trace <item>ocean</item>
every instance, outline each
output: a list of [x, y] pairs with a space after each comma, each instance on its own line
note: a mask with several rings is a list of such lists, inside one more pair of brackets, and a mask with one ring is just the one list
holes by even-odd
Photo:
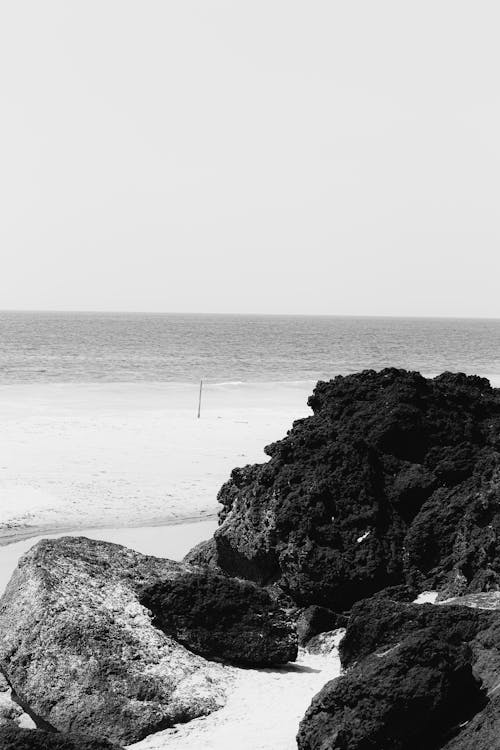
[[447, 370], [479, 374], [500, 382], [500, 320], [460, 319], [375, 318], [363, 317], [94, 313], [0, 312], [0, 383], [58, 382], [62, 383], [141, 382], [197, 383], [201, 378], [210, 383], [307, 382], [370, 368], [378, 369], [388, 366], [409, 368], [431, 375]]

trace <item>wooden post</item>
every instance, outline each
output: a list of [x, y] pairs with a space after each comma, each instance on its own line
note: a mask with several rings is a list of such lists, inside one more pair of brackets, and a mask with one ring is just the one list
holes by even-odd
[[198, 411], [197, 417], [200, 418], [201, 410], [202, 389], [203, 385], [203, 380], [200, 380], [199, 398]]

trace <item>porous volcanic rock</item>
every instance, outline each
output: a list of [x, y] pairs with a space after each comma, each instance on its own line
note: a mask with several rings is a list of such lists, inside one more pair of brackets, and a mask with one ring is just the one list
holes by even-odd
[[141, 590], [159, 579], [174, 579], [187, 571], [187, 565], [146, 556], [117, 545], [80, 538], [44, 539], [23, 556], [0, 602], [0, 667], [16, 694], [16, 698], [41, 727], [128, 744], [169, 725], [209, 713], [224, 704], [227, 685], [231, 682], [231, 669], [204, 660], [152, 625], [152, 615], [139, 601]]
[[339, 646], [339, 654], [343, 668], [348, 668], [375, 652], [381, 652], [391, 649], [409, 635], [421, 630], [432, 627], [440, 633], [441, 639], [458, 644], [465, 642], [470, 643], [474, 640], [479, 632], [496, 628], [500, 638], [500, 618], [497, 614], [468, 607], [425, 604], [411, 604], [376, 598], [371, 598], [357, 603], [352, 608], [344, 637]]
[[481, 608], [469, 606], [471, 600], [468, 596], [449, 604], [437, 605], [426, 604], [420, 605], [370, 599], [356, 604], [352, 609], [345, 635], [339, 646], [340, 659], [343, 667], [348, 668], [373, 653], [385, 652], [404, 640], [409, 635], [431, 627], [440, 634], [441, 639], [456, 645], [467, 643], [471, 648], [473, 670], [480, 677], [488, 694], [494, 694], [500, 686], [500, 613], [493, 608], [498, 599], [497, 592], [482, 595]]
[[324, 607], [316, 605], [312, 605], [299, 612], [296, 622], [297, 632], [300, 646], [303, 646], [312, 638], [321, 633], [332, 631], [341, 628], [346, 628], [348, 617], [342, 614], [338, 614]]
[[68, 735], [40, 730], [21, 729], [12, 725], [0, 727], [0, 750], [120, 750], [119, 746], [111, 742], [75, 735]]
[[407, 637], [403, 642], [387, 652], [371, 655], [341, 677], [326, 684], [313, 700], [300, 725], [297, 741], [299, 750], [376, 750], [419, 750], [436, 747], [485, 705], [486, 701], [480, 680], [472, 673], [470, 648], [465, 645], [453, 645], [441, 639], [439, 631], [429, 628]]
[[314, 416], [296, 421], [285, 438], [265, 448], [270, 462], [234, 469], [228, 482], [220, 490], [218, 498], [223, 507], [213, 543], [197, 549], [196, 560], [218, 566], [228, 574], [251, 579], [263, 585], [277, 583], [300, 605], [318, 604], [340, 612], [350, 608], [353, 603], [387, 587], [403, 585], [414, 591], [437, 590], [450, 595], [500, 588], [500, 392], [481, 377], [445, 373], [431, 380], [406, 370], [387, 369], [380, 372], [368, 371], [318, 383], [309, 401]]
[[297, 636], [290, 616], [277, 604], [268, 591], [250, 582], [227, 577], [210, 571], [185, 572], [174, 580], [164, 580], [145, 588], [141, 595], [141, 602], [152, 611], [157, 625], [164, 632], [203, 656], [242, 665], [273, 665], [295, 660], [297, 655]]
[[211, 539], [200, 542], [191, 549], [184, 558], [183, 562], [193, 565], [216, 570], [218, 572], [223, 573], [223, 572], [218, 565], [217, 558], [217, 549], [215, 541], [212, 537]]
[[[466, 596], [441, 605], [413, 604], [392, 601], [379, 596], [359, 602], [352, 608], [345, 635], [339, 646], [342, 667], [348, 670], [339, 680], [328, 683], [313, 701], [301, 724], [299, 747], [318, 750], [324, 746], [330, 748], [424, 748], [442, 748], [447, 750], [500, 749], [500, 711], [500, 620], [498, 591]], [[450, 654], [466, 654], [466, 660], [480, 689], [470, 694], [470, 703], [457, 701], [451, 718], [443, 722], [435, 712], [438, 704], [422, 702], [418, 710], [425, 738], [411, 729], [414, 713], [413, 700], [417, 700], [425, 680], [430, 679], [431, 691], [452, 668], [447, 660], [432, 661], [435, 655], [427, 650], [420, 651], [419, 643], [430, 644], [430, 638], [437, 644], [446, 645]], [[409, 716], [410, 735], [399, 735], [402, 709]], [[431, 677], [425, 664], [426, 653], [430, 655]], [[411, 681], [415, 681], [417, 693], [411, 694]], [[378, 702], [383, 693], [384, 699], [379, 707]], [[367, 715], [372, 715], [373, 721], [367, 721]], [[385, 667], [380, 671], [377, 664]]]
[[500, 750], [500, 696], [494, 695], [484, 709], [478, 713], [468, 722], [462, 727], [458, 733], [447, 742], [445, 742], [439, 750]]

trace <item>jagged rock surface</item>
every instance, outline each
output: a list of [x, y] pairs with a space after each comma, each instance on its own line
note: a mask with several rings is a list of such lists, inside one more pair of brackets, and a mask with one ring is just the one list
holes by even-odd
[[187, 572], [175, 580], [162, 581], [144, 589], [141, 595], [141, 602], [152, 611], [157, 625], [164, 632], [203, 656], [242, 665], [267, 665], [280, 664], [295, 660], [297, 656], [297, 636], [290, 617], [273, 599], [269, 592], [249, 582], [231, 578], [208, 571]]
[[67, 735], [39, 730], [20, 729], [14, 726], [0, 727], [0, 750], [121, 750], [118, 745], [106, 741], [75, 735]]
[[493, 696], [485, 708], [474, 716], [461, 730], [458, 734], [449, 741], [444, 744], [440, 750], [500, 750], [500, 696]]
[[348, 617], [342, 614], [338, 614], [324, 607], [316, 605], [312, 605], [299, 612], [296, 622], [297, 632], [299, 641], [299, 645], [304, 646], [306, 643], [319, 634], [343, 628], [347, 625]]
[[223, 705], [230, 676], [228, 669], [197, 656], [153, 626], [150, 612], [139, 601], [142, 588], [161, 579], [174, 579], [188, 570], [183, 564], [145, 556], [117, 545], [80, 538], [41, 541], [22, 558], [0, 602], [0, 665], [19, 701], [41, 727], [106, 739], [125, 744], [179, 721], [185, 721], [210, 712]]
[[453, 645], [441, 639], [439, 631], [429, 628], [411, 635], [389, 652], [369, 656], [342, 677], [327, 684], [313, 700], [300, 725], [297, 741], [299, 750], [376, 750], [418, 750], [438, 747], [440, 742], [483, 707], [486, 701], [480, 680], [473, 675], [471, 664], [471, 650], [465, 645]]
[[343, 668], [348, 668], [375, 652], [383, 652], [394, 647], [410, 634], [431, 627], [440, 631], [442, 638], [457, 643], [471, 643], [480, 631], [496, 627], [500, 636], [500, 618], [496, 614], [467, 607], [425, 604], [411, 604], [376, 598], [372, 598], [357, 603], [351, 610], [345, 635], [339, 646], [339, 654]]
[[188, 552], [183, 561], [188, 564], [213, 569], [218, 572], [223, 573], [218, 564], [217, 559], [217, 547], [214, 539], [210, 538], [197, 544]]
[[409, 590], [438, 589], [451, 595], [500, 588], [500, 393], [484, 378], [447, 373], [429, 380], [414, 372], [390, 369], [379, 372], [369, 371], [318, 383], [309, 402], [314, 415], [297, 421], [284, 439], [267, 447], [270, 462], [233, 470], [230, 480], [221, 488], [218, 498], [223, 507], [213, 543], [195, 551], [196, 561], [217, 565], [228, 574], [244, 577], [265, 585], [276, 582], [302, 606], [317, 604], [340, 611], [386, 587], [406, 585]]
[[[498, 592], [488, 594], [470, 595], [442, 605], [414, 604], [392, 601], [379, 596], [357, 603], [352, 609], [345, 635], [339, 647], [342, 666], [348, 670], [339, 680], [327, 684], [313, 701], [302, 722], [299, 734], [299, 749], [347, 748], [420, 749], [424, 747], [452, 750], [466, 750], [474, 747], [495, 750], [500, 748], [499, 730], [500, 724], [498, 691], [500, 687], [500, 620]], [[453, 680], [465, 662], [476, 683], [475, 687], [469, 683], [469, 699], [460, 700], [458, 694], [450, 704], [450, 711], [444, 721], [438, 693], [448, 678]], [[430, 701], [421, 698], [428, 691]]]
[[431, 627], [439, 631], [441, 639], [453, 644], [467, 643], [471, 647], [473, 668], [490, 694], [496, 692], [500, 686], [500, 613], [494, 608], [498, 601], [497, 593], [482, 594], [481, 608], [467, 606], [472, 602], [468, 596], [450, 603], [439, 605], [420, 605], [378, 600], [368, 600], [358, 603], [352, 610], [344, 638], [339, 647], [341, 662], [344, 668], [349, 667], [374, 652], [383, 652], [395, 646], [410, 634]]

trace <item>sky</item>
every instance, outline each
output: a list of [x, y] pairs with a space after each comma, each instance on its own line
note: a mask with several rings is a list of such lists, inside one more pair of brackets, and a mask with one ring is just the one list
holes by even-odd
[[77, 0], [18, 0], [0, 5], [0, 309], [97, 310], [500, 317], [500, 46], [498, 42], [500, 4], [495, 0], [418, 0]]

